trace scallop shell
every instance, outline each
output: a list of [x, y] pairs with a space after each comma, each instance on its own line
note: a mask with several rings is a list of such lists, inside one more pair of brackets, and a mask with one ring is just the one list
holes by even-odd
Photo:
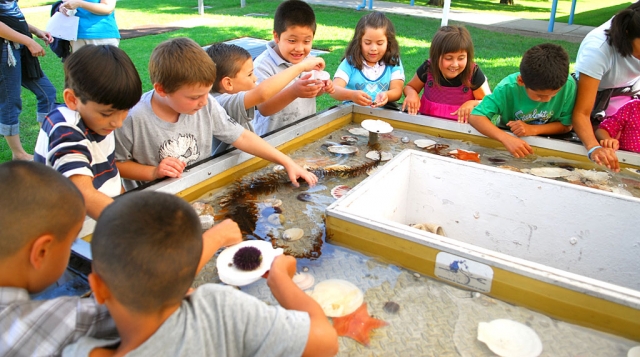
[[533, 329], [521, 323], [512, 320], [504, 319], [497, 319], [490, 322], [480, 322], [478, 326], [478, 334], [477, 339], [487, 345], [491, 351], [500, 356], [535, 357], [539, 356], [542, 352], [543, 348], [541, 340]]
[[275, 198], [268, 198], [270, 199], [265, 199], [263, 202], [268, 206], [276, 208], [281, 206], [283, 202], [282, 201], [282, 200]]
[[[374, 150], [368, 152], [365, 156], [370, 159], [375, 160], [379, 160], [380, 157], [380, 155], [378, 151]], [[382, 151], [381, 153], [382, 155], [382, 159], [381, 157], [380, 161], [388, 161], [392, 159], [393, 155], [392, 154], [388, 152]]]
[[358, 152], [358, 148], [354, 146], [350, 146], [344, 145], [346, 146], [338, 145], [333, 145], [335, 146], [331, 146], [327, 147], [327, 150], [332, 153], [337, 154], [352, 155]]
[[299, 228], [292, 228], [284, 231], [282, 235], [282, 239], [289, 241], [294, 241], [298, 240], [303, 237], [305, 231]]
[[299, 273], [296, 273], [293, 277], [292, 279], [295, 284], [302, 290], [306, 290], [310, 288], [314, 285], [315, 282], [315, 278], [311, 274], [303, 272]]
[[348, 281], [337, 279], [330, 279], [318, 283], [309, 295], [320, 305], [327, 316], [332, 317], [341, 317], [353, 313], [357, 308], [361, 306], [364, 300], [363, 292], [355, 285]]
[[426, 148], [434, 145], [437, 144], [436, 141], [428, 139], [419, 139], [414, 141], [414, 144], [420, 148]]
[[336, 199], [338, 199], [351, 190], [352, 189], [348, 186], [344, 185], [340, 185], [335, 187], [331, 190], [331, 195]]
[[384, 121], [380, 120], [372, 119], [366, 119], [361, 122], [361, 126], [365, 129], [370, 132], [379, 133], [389, 133], [393, 131], [393, 127], [388, 123]]
[[[283, 248], [273, 248], [271, 242], [259, 240], [248, 240], [229, 247], [223, 250], [219, 255], [216, 261], [216, 265], [219, 277], [221, 281], [227, 284], [235, 286], [242, 286], [250, 284], [260, 279], [270, 268], [273, 261], [276, 256], [283, 254]], [[251, 246], [259, 249], [262, 254], [262, 260], [259, 267], [254, 270], [248, 271], [241, 271], [233, 265], [233, 258], [235, 254], [239, 249], [247, 246]]]
[[201, 225], [203, 230], [207, 230], [211, 228], [214, 224], [214, 217], [210, 215], [201, 215], [200, 217], [199, 215]]
[[351, 133], [351, 134], [359, 136], [363, 136], [368, 137], [369, 135], [369, 131], [363, 128], [351, 128], [347, 130]]
[[214, 208], [209, 204], [204, 202], [198, 201], [196, 201], [191, 204], [194, 209], [198, 215], [211, 215], [211, 216], [215, 215]]

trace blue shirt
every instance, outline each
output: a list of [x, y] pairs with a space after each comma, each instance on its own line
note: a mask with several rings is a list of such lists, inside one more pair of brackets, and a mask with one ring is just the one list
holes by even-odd
[[339, 66], [338, 71], [343, 71], [349, 76], [349, 80], [345, 88], [352, 90], [361, 90], [367, 93], [374, 101], [378, 93], [389, 90], [391, 80], [394, 72], [400, 71], [400, 73], [404, 74], [404, 70], [401, 63], [395, 66], [386, 65], [382, 73], [378, 78], [372, 79], [368, 79], [362, 72], [362, 71], [349, 64], [345, 58]]
[[[120, 38], [120, 34], [118, 28], [115, 18], [115, 10], [107, 15], [98, 15], [81, 8], [77, 8], [76, 16], [79, 17], [78, 35], [77, 36], [78, 39], [101, 39]], [[91, 3], [100, 3], [100, 0], [84, 0]]]

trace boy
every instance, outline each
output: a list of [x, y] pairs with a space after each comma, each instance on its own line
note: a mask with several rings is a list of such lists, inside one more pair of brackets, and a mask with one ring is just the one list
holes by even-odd
[[[306, 2], [298, 0], [286, 0], [279, 5], [274, 16], [273, 40], [267, 43], [265, 51], [257, 57], [254, 64], [255, 72], [259, 83], [277, 74], [309, 57], [316, 28], [315, 14], [312, 9]], [[262, 135], [284, 126], [302, 118], [316, 113], [316, 102], [315, 97], [325, 92], [330, 94], [334, 92], [333, 86], [329, 80], [329, 86], [324, 87], [321, 81], [309, 79], [311, 75], [306, 75], [288, 85], [284, 90], [258, 106], [259, 112], [254, 120], [255, 134]]]
[[[216, 78], [216, 65], [203, 49], [190, 38], [174, 38], [159, 44], [152, 52], [149, 64], [149, 72], [154, 89], [144, 94], [139, 102], [131, 111], [128, 118], [120, 129], [116, 131], [116, 161], [123, 178], [140, 181], [149, 181], [166, 177], [179, 177], [186, 166], [206, 158], [231, 144], [241, 150], [284, 166], [293, 184], [297, 185], [297, 178], [302, 178], [313, 186], [317, 181], [315, 175], [303, 169], [289, 158], [252, 132], [244, 128], [231, 118], [209, 93]], [[136, 182], [124, 182], [128, 189], [137, 186]]]
[[[65, 349], [64, 356], [87, 356], [92, 350], [96, 355], [165, 356], [315, 356], [335, 355], [338, 349], [337, 334], [317, 303], [294, 284], [291, 278], [295, 272], [295, 258], [283, 255], [275, 259], [268, 274], [267, 283], [281, 306], [270, 306], [229, 286], [214, 284], [202, 285], [185, 298], [185, 294], [191, 285], [202, 248], [199, 219], [188, 203], [172, 195], [146, 191], [124, 195], [107, 208], [98, 221], [92, 243], [93, 272], [88, 279], [98, 302], [106, 305], [115, 320], [121, 339], [108, 341], [84, 338]], [[161, 222], [173, 222], [168, 227]]]
[[36, 145], [34, 160], [52, 167], [70, 179], [82, 192], [89, 216], [96, 219], [104, 208], [113, 201], [112, 197], [119, 195], [123, 191], [118, 170], [115, 164], [115, 141], [113, 131], [121, 126], [130, 108], [138, 102], [142, 92], [141, 80], [132, 62], [124, 51], [116, 47], [107, 45], [87, 45], [71, 55], [64, 63], [65, 87], [63, 94], [66, 107], [60, 107], [49, 113], [42, 125]]
[[[250, 53], [242, 47], [221, 43], [217, 43], [210, 46], [206, 51], [216, 65], [216, 80], [213, 85], [212, 92], [214, 97], [232, 118], [248, 130], [255, 132], [252, 122], [255, 115], [255, 107], [269, 99], [282, 90], [293, 80], [305, 71], [322, 70], [325, 66], [323, 58], [311, 57], [286, 69], [278, 74], [266, 79], [257, 86], [253, 66], [253, 61]], [[273, 113], [262, 113], [268, 115]]]
[[[473, 110], [468, 122], [482, 134], [500, 141], [514, 157], [521, 158], [534, 153], [529, 144], [518, 137], [537, 135], [550, 135], [566, 133], [571, 130], [571, 117], [576, 95], [576, 83], [569, 73], [569, 60], [567, 52], [560, 46], [548, 43], [535, 46], [525, 52], [520, 64], [520, 72], [508, 76], [499, 83], [493, 93], [486, 96]], [[517, 137], [508, 134], [499, 128], [509, 128]], [[491, 122], [497, 116], [496, 126]]]
[[30, 300], [29, 294], [37, 293], [54, 283], [63, 275], [68, 263], [72, 245], [83, 224], [85, 213], [85, 207], [82, 194], [72, 182], [51, 168], [37, 163], [20, 161], [12, 161], [0, 165], [0, 196], [2, 200], [0, 207], [0, 225], [3, 229], [0, 238], [0, 356], [59, 356], [64, 346], [85, 335], [106, 338], [118, 337], [115, 325], [106, 308], [95, 303], [94, 298], [62, 297], [49, 300]]

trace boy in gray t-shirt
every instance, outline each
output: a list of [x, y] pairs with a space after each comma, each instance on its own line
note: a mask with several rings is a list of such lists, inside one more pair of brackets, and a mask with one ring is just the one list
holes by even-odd
[[[216, 77], [216, 66], [199, 45], [189, 38], [175, 38], [166, 41], [157, 46], [152, 53], [149, 64], [149, 73], [155, 89], [144, 94], [141, 100], [130, 112], [122, 127], [116, 130], [116, 162], [122, 178], [144, 182], [166, 177], [180, 177], [185, 167], [226, 149], [226, 144], [230, 144], [241, 150], [279, 164], [285, 167], [293, 184], [297, 186], [297, 179], [302, 178], [312, 187], [317, 181], [317, 177], [299, 166], [292, 160], [252, 132], [247, 130], [232, 119], [209, 93]], [[136, 182], [125, 182], [125, 188], [135, 187]]]

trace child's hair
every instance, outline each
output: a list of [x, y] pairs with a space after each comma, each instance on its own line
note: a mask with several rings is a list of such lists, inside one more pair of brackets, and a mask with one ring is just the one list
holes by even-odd
[[520, 74], [526, 88], [533, 90], [557, 90], [563, 87], [568, 79], [569, 67], [569, 57], [567, 52], [561, 46], [549, 43], [544, 43], [533, 47], [526, 51], [522, 58], [520, 65]]
[[303, 27], [307, 27], [311, 28], [314, 35], [316, 30], [316, 21], [315, 14], [310, 5], [303, 1], [299, 0], [288, 0], [281, 3], [276, 10], [274, 17], [274, 30], [278, 37], [290, 27], [296, 26]]
[[395, 33], [395, 29], [392, 22], [382, 13], [377, 11], [373, 11], [360, 19], [356, 26], [353, 38], [348, 45], [343, 58], [346, 58], [349, 64], [359, 69], [363, 69], [363, 58], [361, 42], [367, 28], [375, 29], [384, 28], [387, 41], [387, 48], [382, 60], [387, 65], [394, 66], [400, 64], [400, 52]]
[[75, 95], [85, 104], [90, 101], [105, 105], [109, 105], [118, 110], [128, 110], [139, 102], [142, 92], [142, 86], [140, 77], [132, 61], [123, 50], [111, 45], [86, 45], [71, 54], [64, 62], [65, 87], [74, 91]]
[[105, 283], [115, 298], [127, 308], [137, 312], [145, 313], [157, 311], [165, 306], [181, 301], [194, 279], [202, 251], [202, 231], [199, 219], [192, 207], [185, 201], [170, 194], [155, 192], [134, 192], [118, 198], [103, 211], [96, 225], [91, 244], [93, 270]]
[[622, 10], [613, 17], [610, 28], [605, 30], [608, 44], [616, 49], [623, 57], [627, 57], [633, 55], [633, 40], [640, 37], [640, 13], [637, 11], [640, 10], [640, 2], [635, 2], [625, 9]]
[[445, 78], [439, 69], [441, 57], [448, 53], [453, 53], [461, 51], [466, 51], [467, 55], [467, 63], [465, 68], [460, 75], [462, 83], [467, 87], [471, 87], [471, 79], [474, 68], [474, 47], [471, 39], [471, 35], [465, 27], [457, 26], [441, 26], [435, 34], [432, 41], [429, 54], [430, 66], [430, 70], [436, 85], [441, 85]]
[[237, 45], [221, 43], [214, 43], [206, 51], [206, 52], [216, 65], [216, 79], [213, 85], [212, 92], [220, 92], [221, 86], [220, 84], [222, 79], [226, 77], [234, 78], [240, 70], [246, 61], [252, 58], [251, 54], [245, 49]]
[[10, 161], [0, 165], [0, 196], [2, 200], [0, 207], [0, 226], [2, 230], [0, 242], [0, 259], [4, 259], [16, 253], [25, 246], [38, 237], [49, 234], [61, 241], [68, 237], [72, 229], [82, 222], [85, 216], [85, 208], [83, 196], [75, 185], [68, 179], [53, 169], [40, 163], [21, 161]]
[[190, 39], [185, 37], [169, 39], [159, 44], [152, 52], [149, 63], [149, 74], [152, 83], [157, 83], [161, 85], [166, 93], [173, 93], [177, 91], [182, 87], [186, 85], [194, 85], [211, 86], [214, 82], [216, 78], [216, 65], [202, 48], [197, 43]]

